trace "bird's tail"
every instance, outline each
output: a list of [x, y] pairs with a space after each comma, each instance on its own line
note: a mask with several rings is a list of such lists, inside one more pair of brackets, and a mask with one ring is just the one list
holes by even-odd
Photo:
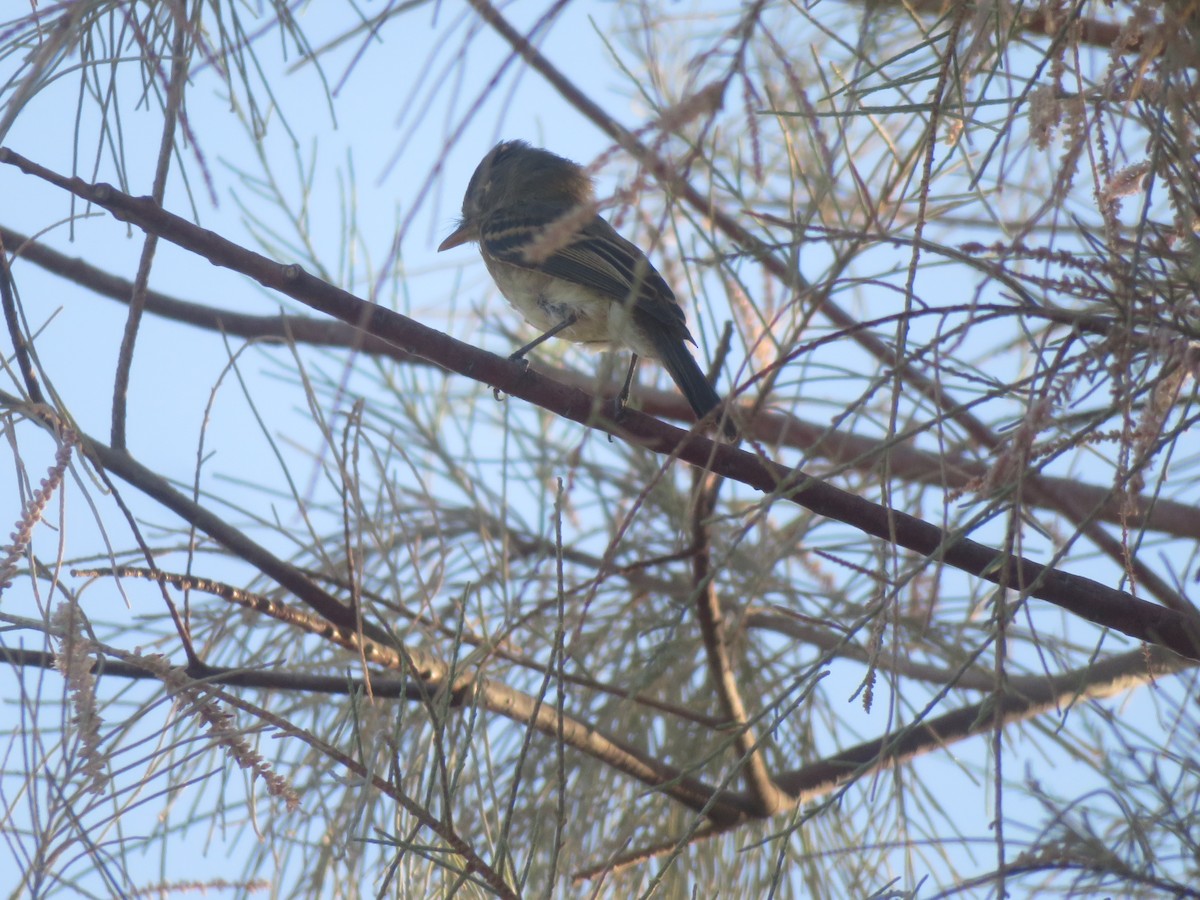
[[[689, 351], [682, 338], [662, 334], [652, 336], [659, 359], [689, 403], [698, 418], [703, 418], [723, 402]], [[736, 438], [738, 432], [731, 419], [725, 418], [725, 433], [731, 440]]]

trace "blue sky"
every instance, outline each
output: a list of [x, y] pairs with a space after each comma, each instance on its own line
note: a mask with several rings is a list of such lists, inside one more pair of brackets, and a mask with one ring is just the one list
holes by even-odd
[[[509, 65], [494, 88], [489, 83], [504, 66], [507, 48], [490, 33], [463, 42], [471, 18], [457, 7], [432, 5], [387, 24], [376, 42], [353, 37], [322, 56], [320, 72], [272, 33], [254, 44], [279, 108], [265, 111], [261, 136], [248, 129], [245, 91], [230, 96], [210, 66], [197, 71], [188, 94], [188, 122], [197, 142], [179, 149], [164, 206], [283, 261], [324, 262], [336, 283], [488, 349], [506, 354], [525, 331], [491, 286], [473, 248], [437, 255], [433, 249], [453, 226], [467, 179], [479, 158], [499, 138], [521, 137], [587, 164], [612, 148], [606, 138], [533, 74]], [[231, 502], [230, 519], [249, 526], [254, 517], [299, 525], [292, 491], [313, 502], [314, 518], [328, 517], [322, 441], [295, 366], [303, 365], [326, 411], [339, 428], [356, 397], [378, 406], [381, 378], [369, 363], [341, 354], [252, 347], [149, 316], [139, 336], [130, 406], [130, 447], [149, 467], [190, 486], [201, 433], [207, 450], [202, 485]], [[156, 99], [137, 104], [142, 85], [135, 65], [119, 68], [120, 134], [104, 133], [92, 103], [77, 105], [81, 85], [71, 67], [34, 97], [2, 142], [47, 167], [95, 181], [120, 181], [110, 148], [119, 139], [130, 192], [148, 193], [161, 120]], [[21, 263], [15, 273], [42, 364], [81, 429], [105, 440], [125, 309]], [[243, 805], [251, 790], [232, 766], [228, 774], [175, 799], [152, 794], [120, 824], [125, 834], [152, 833], [161, 817], [181, 821], [215, 791], [229, 790], [230, 824], [198, 838], [193, 827], [124, 860], [135, 883], [193, 878], [239, 877], [255, 814]], [[927, 855], [895, 853], [896, 874], [907, 888], [951, 862], [972, 858], [981, 870], [989, 866], [994, 791], [986, 779], [990, 748], [978, 738], [925, 758], [901, 775], [932, 786], [942, 815], [980, 845], [937, 847]], [[143, 236], [96, 212], [65, 224], [74, 207], [65, 195], [10, 169], [0, 173], [5, 223], [128, 279], [136, 272]], [[616, 7], [569, 4], [542, 44], [550, 59], [634, 128], [650, 114], [613, 62], [613, 49], [627, 60]], [[183, 299], [263, 315], [304, 309], [162, 242], [150, 286]], [[863, 388], [844, 374], [868, 372], [864, 355], [845, 342], [795, 365], [805, 378], [796, 413], [827, 422]], [[103, 492], [82, 475], [53, 512], [67, 556], [103, 555], [106, 542], [127, 549], [128, 533], [101, 533], [87, 497], [107, 525], [117, 514]], [[1070, 795], [1105, 784], [1095, 769], [1014, 727], [1004, 735], [1015, 760], [1005, 778], [1048, 783]], [[849, 735], [874, 736], [884, 727], [891, 704], [907, 715], [924, 701], [921, 692], [895, 699], [885, 686], [870, 713], [850, 699], [863, 675], [858, 665], [838, 664], [822, 688], [844, 699], [837, 737], [815, 734], [815, 748], [826, 753]], [[162, 631], [156, 590], [131, 582], [124, 598], [110, 591], [97, 615], [110, 634]], [[1113, 707], [1124, 720], [1144, 719], [1147, 735], [1169, 730], [1176, 700], [1169, 687], [1139, 690]], [[710, 274], [687, 306], [690, 326], [706, 356], [723, 324], [720, 285]], [[511, 485], [517, 516], [545, 535], [550, 530], [548, 487], [532, 479]], [[300, 10], [301, 26], [317, 41], [351, 27], [350, 11], [338, 4], [313, 4]], [[499, 428], [462, 426], [459, 449], [500, 460], [511, 448]], [[1019, 624], [1076, 633], [1084, 647], [1097, 640], [1095, 630], [1035, 604], [1034, 617]], [[19, 451], [33, 478], [50, 462], [51, 443], [26, 429]], [[895, 293], [848, 292], [848, 302], [865, 317], [894, 310]], [[35, 616], [43, 602], [22, 583], [5, 593], [4, 612]], [[1063, 472], [1103, 484], [1108, 470], [1084, 451], [1062, 464]], [[634, 167], [619, 154], [597, 173], [602, 195], [626, 183]], [[599, 456], [613, 450], [569, 426], [559, 431], [560, 446]], [[1084, 555], [1066, 567], [1115, 584], [1116, 567]], [[872, 261], [902, 284], [906, 253], [881, 248]], [[590, 508], [597, 521], [578, 525], [581, 548], [603, 550], [602, 513]], [[151, 525], [175, 526], [163, 512], [128, 489], [122, 494]], [[668, 71], [672, 53], [684, 54], [689, 44], [659, 28], [651, 32]], [[584, 351], [559, 347], [546, 352], [588, 372], [599, 363]], [[1010, 821], [1040, 821], [1043, 811], [1031, 800], [1005, 806]], [[303, 235], [265, 197], [276, 191], [292, 209], [305, 209]], [[863, 805], [862, 792], [904, 793], [888, 775], [853, 789]], [[236, 581], [246, 569], [208, 557], [206, 573]], [[0, 479], [0, 507], [14, 518], [19, 502], [12, 482]], [[828, 250], [817, 245], [800, 257], [814, 275], [828, 262]], [[661, 256], [705, 252], [702, 240], [676, 248], [668, 235]], [[1052, 544], [1030, 531], [1026, 551], [1039, 558]], [[98, 872], [75, 872], [83, 887], [105, 893]], [[1193, 548], [1161, 543], [1154, 551], [1187, 560]], [[558, 459], [547, 450], [549, 471], [571, 471], [567, 449]], [[724, 378], [741, 369], [745, 349], [736, 345]], [[981, 528], [981, 540], [1001, 540], [1003, 521]], [[935, 520], [956, 510], [949, 504], [916, 511]], [[255, 534], [284, 554], [292, 550], [263, 528]], [[0, 60], [3, 79], [13, 77], [19, 58]], [[449, 389], [478, 397], [488, 388], [457, 384]], [[853, 421], [866, 433], [882, 433], [880, 421]], [[947, 279], [953, 290], [971, 291], [958, 272]], [[933, 835], [892, 835], [911, 846]], [[45, 675], [40, 688], [53, 698], [55, 675]], [[511, 405], [495, 416], [537, 414]], [[862, 834], [873, 835], [870, 816], [860, 813]], [[1051, 716], [1029, 730], [1055, 732]], [[126, 686], [131, 704], [149, 688]], [[1036, 672], [1043, 661], [1030, 657], [1017, 662]], [[1001, 354], [996, 371], [1021, 364]], [[43, 557], [59, 538], [42, 534]], [[154, 718], [131, 726], [153, 735]], [[260, 154], [278, 181], [266, 182]], [[652, 368], [641, 377], [668, 383]]]

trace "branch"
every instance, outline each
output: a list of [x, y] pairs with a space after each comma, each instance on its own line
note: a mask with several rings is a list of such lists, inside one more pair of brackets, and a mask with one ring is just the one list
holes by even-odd
[[[868, 741], [807, 766], [778, 776], [775, 783], [788, 792], [797, 804], [810, 803], [865, 776], [906, 763], [922, 755], [997, 727], [1013, 724], [1053, 710], [1066, 710], [1082, 700], [1095, 700], [1124, 693], [1150, 681], [1192, 668], [1193, 664], [1167, 652], [1154, 649], [1148, 654], [1138, 650], [1055, 676], [1032, 676], [1013, 680], [1002, 695], [991, 694], [983, 700], [931, 719], [920, 719], [889, 737]], [[605, 876], [676, 850], [681, 842], [677, 838], [638, 848], [574, 873], [575, 881]], [[711, 822], [698, 828], [682, 840], [688, 843], [715, 837], [732, 829]]]
[[[887, 455], [890, 474], [897, 479], [957, 491], [971, 491], [989, 475], [989, 464], [957, 454], [936, 454], [900, 443], [881, 440], [804, 420], [788, 413], [760, 411], [747, 426], [748, 435], [822, 458], [837, 466], [860, 471], [876, 471], [881, 458]], [[341, 322], [296, 315], [250, 315], [183, 300], [151, 289], [146, 292], [146, 312], [222, 334], [254, 340], [275, 340], [319, 347], [342, 347], [407, 364], [429, 365], [428, 361]], [[1200, 541], [1200, 511], [1194, 505], [1139, 495], [1123, 499], [1116, 490], [1070, 479], [1029, 472], [1022, 474], [1022, 483], [1035, 485], [1094, 512], [1095, 519], [1132, 530], [1149, 530]], [[11, 246], [13, 255], [105, 297], [127, 304], [133, 289], [133, 283], [1, 225], [0, 245]], [[686, 421], [692, 413], [677, 391], [642, 388], [637, 393], [641, 408], [653, 415]], [[585, 390], [595, 387], [595, 378], [571, 369], [546, 367], [534, 362], [533, 368], [561, 382]], [[606, 396], [616, 397], [616, 386], [600, 385]], [[1044, 492], [1028, 499], [1036, 506], [1045, 500]]]
[[900, 511], [870, 501], [817, 480], [806, 473], [676, 428], [629, 409], [616, 424], [598, 414], [592, 397], [528, 370], [521, 364], [478, 349], [388, 309], [364, 301], [309, 274], [297, 265], [282, 265], [166, 211], [149, 200], [125, 194], [106, 184], [91, 185], [77, 178], [66, 178], [0, 147], [0, 163], [11, 164], [110, 211], [117, 218], [153, 232], [217, 265], [238, 271], [268, 287], [453, 372], [484, 383], [588, 427], [593, 427], [665, 456], [670, 455], [851, 526], [871, 535], [996, 584], [1052, 603], [1088, 621], [1167, 648], [1189, 658], [1200, 660], [1200, 629], [1195, 615], [1159, 606], [1084, 577], [1070, 574], [981, 544]]
[[733, 732], [733, 745], [739, 755], [739, 764], [747, 789], [758, 805], [757, 815], [765, 818], [792, 807], [792, 801], [773, 781], [739, 687], [729, 646], [729, 634], [722, 611], [711, 566], [712, 551], [709, 524], [715, 512], [720, 479], [697, 468], [694, 481], [695, 500], [691, 514], [690, 528], [692, 536], [693, 576], [696, 614], [708, 660], [709, 676], [722, 709]]
[[[527, 724], [543, 734], [558, 739], [661, 792], [696, 811], [703, 811], [712, 821], [729, 824], [753, 813], [755, 803], [742, 795], [712, 786], [631, 746], [575, 718], [559, 715], [557, 709], [538, 703], [535, 698], [487, 678], [476, 670], [454, 669], [421, 648], [402, 646], [387, 631], [371, 622], [357, 620], [350, 609], [310, 579], [306, 573], [270, 553], [221, 518], [171, 487], [168, 482], [123, 451], [117, 451], [79, 432], [79, 443], [87, 457], [104, 469], [115, 474], [208, 535], [293, 594], [331, 623], [322, 635], [362, 654], [368, 661], [387, 666], [401, 660], [416, 680], [415, 695], [425, 700], [439, 692], [450, 691], [452, 706], [473, 705]], [[312, 622], [290, 613], [282, 604], [260, 609], [294, 625], [311, 628]], [[20, 400], [0, 391], [0, 402], [21, 409]], [[252, 596], [239, 601], [254, 606]]]
[[[470, 0], [471, 5], [532, 69], [538, 72], [570, 104], [583, 114], [701, 216], [710, 221], [714, 229], [732, 241], [789, 290], [812, 293], [811, 302], [834, 327], [847, 333], [887, 371], [896, 373], [897, 381], [914, 389], [965, 430], [977, 446], [994, 453], [1003, 443], [984, 422], [973, 416], [968, 405], [958, 402], [945, 390], [939, 379], [926, 373], [874, 333], [860, 328], [857, 319], [843, 308], [826, 292], [817, 292], [796, 267], [792, 257], [767, 244], [742, 225], [738, 217], [715, 205], [711, 192], [698, 190], [669, 160], [641, 141], [638, 135], [622, 126], [548, 61], [488, 0]], [[1190, 613], [1189, 602], [1140, 560], [1127, 554], [1123, 545], [1097, 525], [1083, 508], [1045, 488], [1030, 484], [1026, 495], [1059, 510], [1120, 567], [1127, 568], [1141, 587], [1178, 612]], [[933, 131], [928, 128], [926, 140], [932, 141]]]

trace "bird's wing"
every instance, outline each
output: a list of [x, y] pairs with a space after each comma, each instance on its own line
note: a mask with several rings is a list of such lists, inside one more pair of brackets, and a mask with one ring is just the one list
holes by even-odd
[[[522, 209], [519, 213], [506, 212], [491, 217], [482, 230], [481, 239], [488, 254], [509, 264], [539, 271], [592, 289], [623, 304], [633, 295], [635, 314], [644, 315], [678, 338], [694, 342], [686, 326], [684, 314], [669, 286], [638, 247], [624, 238], [603, 218], [596, 216], [557, 247], [551, 239], [555, 227], [544, 223], [567, 219], [571, 214], [570, 209], [538, 208]], [[546, 244], [547, 256], [538, 260], [537, 238], [547, 232]]]

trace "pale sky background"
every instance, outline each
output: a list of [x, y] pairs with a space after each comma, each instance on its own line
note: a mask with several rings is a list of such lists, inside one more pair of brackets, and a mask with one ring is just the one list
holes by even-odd
[[[318, 172], [308, 202], [313, 244], [330, 263], [343, 258], [344, 210], [351, 205], [361, 241], [350, 273], [333, 271], [334, 281], [367, 297], [391, 251], [398, 223], [413, 217], [400, 245], [405, 297], [378, 297], [421, 321], [493, 351], [507, 354], [512, 343], [491, 324], [520, 325], [492, 287], [473, 247], [438, 255], [433, 249], [454, 224], [465, 184], [479, 158], [499, 139], [520, 137], [587, 164], [611, 148], [603, 135], [547, 89], [538, 76], [512, 65], [476, 113], [470, 111], [509, 52], [491, 33], [470, 40], [466, 65], [452, 61], [471, 15], [457, 4], [439, 4], [389, 23], [363, 53], [358, 37], [321, 56], [324, 78], [334, 93], [332, 110], [315, 66], [299, 65], [274, 33], [256, 42], [257, 53], [283, 112], [268, 114], [269, 128], [257, 145], [239, 121], [212, 70], [197, 71], [188, 94], [189, 121], [211, 182], [212, 198], [190, 146], [185, 152], [186, 188], [175, 164], [164, 206], [186, 217], [194, 204], [199, 223], [261, 252], [237, 202], [263, 210], [236, 172], [259, 178], [256, 150], [271, 160], [283, 193], [300, 197], [298, 164]], [[219, 337], [148, 316], [139, 337], [130, 402], [129, 443], [136, 456], [161, 473], [189, 484], [209, 396], [229, 358]], [[125, 306], [91, 295], [24, 262], [14, 271], [42, 362], [81, 428], [107, 442], [113, 372], [125, 319]], [[69, 197], [9, 167], [0, 168], [0, 221], [29, 234], [58, 222], [42, 239], [126, 279], [135, 274], [143, 236], [101, 213], [76, 221], [70, 242]], [[2, 143], [48, 168], [98, 181], [118, 181], [107, 149], [95, 165], [97, 121], [89, 101], [76, 122], [78, 83], [70, 69], [31, 101]], [[613, 37], [613, 6], [571, 3], [540, 45], [554, 63], [634, 128], [644, 122], [647, 108], [617, 80], [603, 39]], [[930, 848], [927, 871], [942, 872], [941, 852], [969, 854], [981, 871], [993, 864], [991, 787], [975, 774], [987, 770], [988, 740], [976, 738], [915, 762], [911, 777], [939, 781], [945, 817], [978, 841], [974, 846]], [[284, 491], [283, 477], [232, 376], [226, 376], [208, 428], [206, 476], [228, 495], [230, 478]], [[314, 470], [297, 448], [316, 441], [303, 396], [291, 379], [289, 350], [277, 348], [245, 352], [239, 361], [272, 434], [303, 476]], [[305, 310], [161, 241], [150, 287], [184, 299], [254, 313]], [[241, 876], [245, 860], [226, 860], [227, 847], [249, 848], [240, 808], [227, 831], [201, 833], [195, 827], [151, 846], [134, 883]], [[133, 194], [149, 193], [160, 123], [157, 101], [134, 110], [140, 82], [131, 64], [122, 80], [122, 139]], [[1025, 754], [1021, 732], [1011, 728], [1005, 736], [1021, 766], [1005, 776], [1062, 785], [1103, 784], [1089, 768], [1063, 760]], [[886, 701], [867, 714], [851, 695], [858, 686], [857, 669], [834, 666], [826, 686], [845, 681], [845, 718], [867, 739], [880, 733], [889, 714]], [[104, 541], [76, 484], [65, 494], [69, 552], [91, 543], [103, 555]], [[186, 818], [191, 799], [149, 795], [137, 819], [127, 815], [120, 826], [125, 835], [150, 832], [159, 816]], [[297, 10], [302, 27], [316, 41], [345, 30], [350, 23], [343, 4], [315, 3]], [[157, 593], [143, 585], [128, 585], [131, 608], [114, 607], [108, 619], [137, 629], [139, 617], [160, 612]], [[706, 358], [723, 323], [686, 301], [690, 326]], [[1157, 731], [1156, 710], [1143, 687], [1113, 706], [1122, 717], [1146, 716], [1147, 731]], [[35, 478], [51, 463], [52, 445], [26, 437], [21, 452]], [[38, 615], [25, 581], [3, 595], [6, 614]], [[826, 421], [838, 404], [825, 383], [801, 417]], [[597, 176], [603, 194], [633, 169], [620, 154]], [[12, 481], [0, 478], [0, 514], [14, 522], [20, 507]], [[123, 495], [136, 511], [162, 523], [163, 513], [126, 486]], [[108, 895], [101, 873], [77, 872], [80, 889]], [[159, 687], [106, 681], [102, 689], [139, 697]], [[1044, 606], [1038, 613], [1057, 630], [1074, 627], [1070, 618]], [[599, 364], [599, 358], [571, 349], [565, 358], [582, 368]], [[472, 123], [444, 157], [446, 138], [466, 116]], [[1114, 585], [1117, 576], [1105, 562], [1084, 573]], [[0, 59], [0, 84], [8, 84], [20, 59]], [[916, 888], [906, 874], [897, 852], [897, 887]], [[452, 40], [436, 48], [447, 21], [458, 21]], [[521, 27], [521, 13], [543, 9], [519, 4], [507, 11]], [[439, 160], [446, 168], [416, 205]], [[23, 727], [1, 706], [0, 727]], [[1030, 804], [1029, 826], [1038, 828], [1044, 812]], [[108, 536], [118, 548], [131, 545], [126, 531]], [[1112, 808], [1113, 798], [1097, 794], [1094, 811]], [[0, 892], [9, 888], [8, 863], [0, 863]], [[896, 835], [896, 842], [921, 842], [935, 835]], [[337, 354], [324, 359], [326, 371], [337, 379]], [[226, 775], [239, 786], [244, 775], [230, 762]], [[987, 541], [999, 535], [995, 522], [978, 535]], [[262, 505], [264, 494], [250, 491], [245, 503]], [[58, 679], [57, 674], [26, 672], [26, 678]], [[223, 780], [214, 778], [202, 791], [220, 790]], [[1004, 810], [1012, 823], [1022, 814], [1010, 805]], [[282, 243], [275, 258], [293, 260]], [[870, 778], [852, 790], [871, 791]]]

